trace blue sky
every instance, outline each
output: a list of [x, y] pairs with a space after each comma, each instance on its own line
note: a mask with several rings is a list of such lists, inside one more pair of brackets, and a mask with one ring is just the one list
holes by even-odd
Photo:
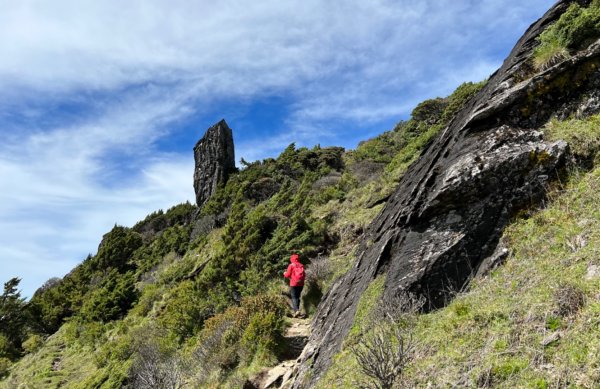
[[130, 226], [150, 212], [193, 199], [193, 145], [210, 125], [225, 117], [234, 132], [237, 159], [255, 160], [278, 155], [291, 141], [300, 146], [339, 145], [353, 149], [358, 142], [392, 128], [397, 121], [408, 118], [413, 107], [423, 99], [450, 94], [462, 81], [480, 81], [496, 70], [523, 32], [555, 2], [548, 0], [500, 0], [298, 1], [134, 1], [0, 0], [0, 193], [0, 283], [19, 275], [24, 295], [30, 296], [49, 277], [64, 275], [89, 253], [95, 253], [102, 235], [116, 224]]

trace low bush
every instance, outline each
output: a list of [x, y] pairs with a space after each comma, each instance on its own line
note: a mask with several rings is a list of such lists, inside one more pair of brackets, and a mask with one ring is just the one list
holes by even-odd
[[9, 358], [0, 357], [0, 379], [6, 377], [10, 372], [10, 368], [12, 364], [12, 363]]
[[541, 44], [535, 49], [534, 60], [534, 64], [537, 69], [544, 70], [570, 57], [569, 50], [565, 47], [565, 43], [558, 37], [553, 35], [545, 38]]
[[264, 361], [270, 361], [275, 359], [284, 329], [284, 318], [287, 311], [287, 305], [283, 297], [271, 295], [262, 295], [253, 297], [244, 298], [239, 306], [229, 308], [222, 313], [214, 316], [207, 320], [203, 329], [199, 335], [194, 354], [198, 361], [205, 369], [203, 376], [208, 377], [215, 369], [231, 369], [240, 363], [247, 365], [257, 357]]
[[36, 351], [40, 348], [41, 348], [44, 343], [44, 339], [39, 335], [35, 334], [33, 334], [22, 344], [23, 350], [27, 353], [32, 353]]
[[305, 290], [302, 297], [302, 304], [304, 311], [309, 315], [315, 312], [321, 300], [325, 290], [325, 288], [333, 273], [330, 261], [328, 257], [319, 255], [317, 258], [312, 259], [306, 268], [306, 275]]
[[411, 335], [399, 326], [376, 326], [373, 330], [367, 333], [359, 340], [358, 344], [353, 346], [352, 350], [356, 357], [360, 368], [364, 374], [373, 380], [359, 383], [360, 388], [391, 389], [395, 383], [401, 378], [404, 370], [412, 358], [414, 345]]
[[579, 50], [584, 48], [594, 40], [600, 37], [600, 0], [593, 0], [588, 7], [583, 7], [574, 2], [561, 17], [552, 25], [545, 30], [538, 38], [539, 44], [534, 51], [534, 64], [539, 69], [544, 69], [553, 65], [569, 56], [569, 52]]
[[570, 284], [562, 284], [554, 291], [554, 300], [556, 304], [558, 314], [563, 317], [575, 314], [583, 307], [586, 301], [586, 295], [578, 286]]
[[571, 151], [575, 156], [584, 160], [594, 160], [599, 155], [600, 147], [600, 115], [594, 115], [581, 120], [575, 119], [571, 119], [563, 121], [559, 121], [555, 119], [549, 122], [544, 129], [545, 137], [550, 140], [564, 140], [569, 144]]
[[136, 350], [135, 356], [128, 373], [132, 388], [141, 389], [152, 389], [156, 388], [167, 389], [174, 389], [181, 388], [184, 381], [184, 366], [177, 354], [163, 349], [158, 345], [150, 341], [139, 344]]

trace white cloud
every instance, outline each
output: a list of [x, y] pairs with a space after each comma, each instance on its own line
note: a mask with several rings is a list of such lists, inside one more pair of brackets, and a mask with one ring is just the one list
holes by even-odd
[[[273, 95], [284, 97], [290, 109], [278, 133], [258, 138], [246, 134], [235, 155], [251, 160], [277, 154], [291, 141], [306, 145], [358, 137], [333, 126], [333, 122], [352, 123], [352, 128], [400, 119], [422, 99], [447, 94], [463, 80], [481, 80], [493, 71], [510, 48], [498, 42], [515, 42], [527, 25], [553, 4], [553, 0], [537, 0], [528, 2], [488, 0], [439, 1], [391, 0], [328, 2], [315, 0], [293, 1], [161, 1], [24, 0], [2, 2], [0, 17], [0, 129], [0, 229], [1, 281], [17, 274], [23, 277], [28, 295], [48, 277], [63, 274], [96, 247], [100, 238], [115, 222], [130, 225], [151, 211], [193, 198], [191, 155], [165, 154], [154, 143], [168, 136], [171, 127], [215, 103]], [[68, 116], [60, 105], [66, 102], [79, 106]]]

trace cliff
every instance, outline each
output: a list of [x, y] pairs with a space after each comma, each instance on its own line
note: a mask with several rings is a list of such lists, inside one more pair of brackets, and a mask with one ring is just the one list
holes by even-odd
[[566, 142], [545, 142], [539, 130], [553, 115], [559, 114], [566, 117], [589, 105], [598, 89], [600, 56], [599, 42], [544, 71], [536, 72], [531, 66], [533, 50], [542, 31], [561, 16], [573, 1], [560, 1], [527, 30], [498, 71], [494, 73], [486, 85], [439, 135], [403, 176], [395, 192], [365, 234], [354, 265], [329, 291], [320, 305], [313, 323], [313, 330], [295, 380], [294, 388], [312, 387], [324, 374], [351, 328], [361, 295], [378, 275], [386, 274], [384, 301], [405, 290], [425, 297], [428, 309], [441, 308], [448, 300], [449, 291], [461, 289], [479, 269], [482, 264], [492, 260], [502, 230], [512, 216], [522, 209], [538, 203], [544, 197], [546, 185], [556, 177], [564, 163], [568, 148]]

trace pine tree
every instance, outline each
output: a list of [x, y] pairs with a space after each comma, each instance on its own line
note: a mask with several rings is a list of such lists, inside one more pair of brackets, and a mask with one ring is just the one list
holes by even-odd
[[4, 284], [4, 291], [0, 299], [0, 335], [3, 339], [0, 349], [0, 357], [6, 357], [12, 359], [17, 358], [20, 354], [21, 346], [25, 333], [26, 315], [25, 304], [25, 299], [21, 297], [20, 291], [18, 291], [18, 286], [21, 280], [15, 277]]

